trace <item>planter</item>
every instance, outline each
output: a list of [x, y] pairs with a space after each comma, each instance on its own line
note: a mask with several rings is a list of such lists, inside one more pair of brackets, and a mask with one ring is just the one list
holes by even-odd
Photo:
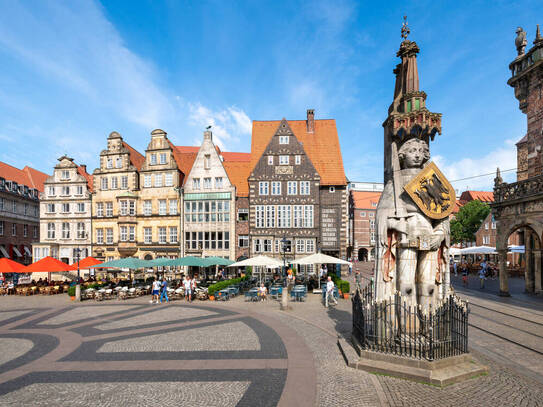
[[210, 295], [209, 298], [210, 301], [214, 301], [215, 299], [216, 298], [212, 295]]
[[348, 298], [349, 300], [349, 294], [348, 293], [344, 293], [343, 296], [343, 298], [347, 300]]
[[75, 296], [72, 296], [70, 297], [71, 301], [75, 301], [76, 296], [75, 298]]

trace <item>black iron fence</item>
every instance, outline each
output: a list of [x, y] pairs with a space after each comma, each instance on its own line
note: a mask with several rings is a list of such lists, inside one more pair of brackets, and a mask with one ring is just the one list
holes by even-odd
[[398, 293], [388, 300], [377, 302], [373, 300], [373, 287], [371, 283], [362, 290], [358, 290], [352, 299], [353, 313], [353, 335], [364, 349], [420, 359], [435, 360], [462, 354], [468, 352], [468, 304], [452, 295], [435, 307], [424, 310], [420, 307], [407, 304]]

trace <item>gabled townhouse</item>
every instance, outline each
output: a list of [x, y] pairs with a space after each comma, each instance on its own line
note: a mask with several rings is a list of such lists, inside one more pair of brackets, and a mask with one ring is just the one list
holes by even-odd
[[335, 120], [314, 120], [314, 111], [309, 109], [306, 120], [253, 121], [251, 152], [251, 172], [249, 178], [249, 189], [250, 249], [251, 255], [262, 253], [279, 257], [285, 256], [289, 260], [319, 251], [337, 257], [346, 258], [348, 214], [348, 192]]
[[44, 257], [49, 256], [56, 258], [66, 263], [71, 264], [90, 255], [92, 251], [91, 201], [93, 186], [93, 177], [87, 173], [85, 165], [77, 165], [72, 158], [65, 155], [58, 159], [58, 164], [54, 167], [53, 174], [44, 181], [44, 190], [40, 195], [40, 241], [33, 244], [34, 262]]

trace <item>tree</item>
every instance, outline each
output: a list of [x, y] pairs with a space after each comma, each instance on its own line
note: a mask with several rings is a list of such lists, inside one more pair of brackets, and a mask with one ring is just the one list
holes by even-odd
[[469, 202], [460, 209], [455, 218], [450, 222], [451, 239], [453, 243], [459, 243], [465, 241], [475, 241], [475, 234], [490, 212], [490, 208], [487, 204], [477, 200], [474, 200]]

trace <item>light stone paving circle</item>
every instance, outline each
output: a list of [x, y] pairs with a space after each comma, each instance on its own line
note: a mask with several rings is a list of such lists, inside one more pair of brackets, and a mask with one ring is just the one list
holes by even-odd
[[242, 322], [237, 321], [216, 326], [201, 327], [197, 329], [190, 329], [140, 337], [108, 342], [102, 345], [97, 352], [101, 353], [108, 352], [175, 352], [198, 351], [257, 351], [261, 350], [260, 341], [256, 334], [249, 326]]
[[30, 340], [19, 338], [0, 338], [0, 366], [23, 355], [29, 351], [34, 347], [34, 343]]
[[223, 382], [171, 382], [137, 383], [124, 382], [110, 383], [105, 382], [85, 383], [36, 383], [10, 393], [0, 399], [0, 406], [51, 406], [51, 399], [46, 395], [54, 393], [60, 401], [55, 403], [56, 406], [129, 406], [134, 405], [157, 406], [181, 406], [204, 407], [214, 406], [229, 407], [236, 406], [249, 387], [250, 383], [246, 381], [232, 382], [227, 381]]

